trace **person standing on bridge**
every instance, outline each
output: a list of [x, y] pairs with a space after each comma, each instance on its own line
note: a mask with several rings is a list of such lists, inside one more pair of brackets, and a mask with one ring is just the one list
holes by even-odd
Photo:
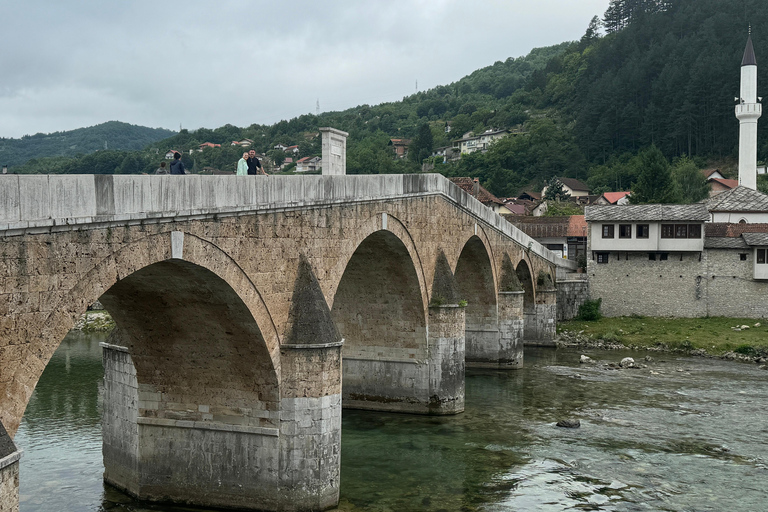
[[248, 175], [266, 175], [268, 174], [264, 171], [260, 162], [256, 156], [256, 152], [253, 149], [248, 152], [249, 157], [247, 161]]
[[186, 174], [186, 171], [184, 165], [181, 161], [181, 154], [175, 151], [174, 155], [174, 160], [170, 166], [170, 175], [182, 175]]
[[237, 166], [236, 175], [240, 176], [244, 176], [248, 174], [248, 164], [247, 160], [249, 156], [249, 152], [244, 152], [241, 159], [238, 161]]
[[168, 174], [168, 170], [166, 167], [166, 162], [161, 162], [159, 167], [156, 169], [155, 174], [158, 175], [166, 175]]

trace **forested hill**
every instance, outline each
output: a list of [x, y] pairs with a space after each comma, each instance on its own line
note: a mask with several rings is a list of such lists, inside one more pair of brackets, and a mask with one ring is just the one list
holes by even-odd
[[[319, 154], [319, 139], [313, 137], [319, 127], [330, 126], [350, 132], [347, 161], [348, 173], [420, 172], [423, 163], [435, 164], [434, 170], [450, 176], [474, 176], [498, 196], [509, 196], [527, 188], [540, 188], [552, 175], [587, 179], [594, 192], [628, 189], [638, 178], [641, 151], [655, 144], [668, 163], [686, 154], [688, 166], [736, 161], [739, 125], [734, 116], [733, 100], [739, 93], [740, 66], [750, 23], [758, 65], [759, 94], [768, 95], [768, 11], [763, 0], [609, 0], [605, 14], [598, 13], [580, 41], [534, 50], [527, 56], [499, 61], [455, 82], [406, 97], [402, 101], [375, 105], [363, 105], [344, 111], [302, 116], [268, 126], [257, 124], [244, 128], [230, 126], [186, 132], [148, 146], [144, 152], [101, 154], [97, 171], [87, 159], [60, 165], [45, 160], [20, 168], [18, 172], [39, 172], [44, 168], [68, 172], [134, 172], [153, 169], [158, 155], [169, 149], [191, 149], [203, 142], [221, 143], [223, 147], [185, 155], [188, 167], [200, 169], [207, 165], [232, 171], [239, 155], [235, 147], [225, 148], [226, 143], [243, 138], [255, 140], [255, 149], [276, 159]], [[499, 140], [486, 154], [475, 153], [446, 164], [430, 156], [435, 148], [449, 145], [465, 133], [513, 127], [519, 134]], [[408, 159], [394, 159], [389, 143], [391, 138], [412, 139]], [[759, 161], [768, 158], [768, 119], [759, 123]], [[299, 155], [282, 155], [272, 149], [277, 143], [299, 146]]]
[[24, 136], [20, 139], [8, 138], [0, 138], [0, 164], [7, 164], [11, 166], [20, 165], [33, 158], [59, 156], [74, 156], [80, 154], [88, 154], [98, 150], [139, 150], [152, 143], [171, 136], [176, 132], [160, 128], [151, 128], [114, 121], [110, 121], [95, 126], [67, 131], [45, 134], [41, 133]]

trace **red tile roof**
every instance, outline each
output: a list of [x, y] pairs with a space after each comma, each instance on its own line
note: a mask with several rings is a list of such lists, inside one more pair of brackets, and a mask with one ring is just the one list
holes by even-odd
[[722, 237], [735, 238], [739, 237], [744, 233], [768, 233], [768, 224], [764, 223], [705, 223], [705, 237]]
[[587, 237], [587, 225], [584, 215], [570, 215], [567, 231], [567, 236], [580, 237]]
[[732, 189], [737, 187], [738, 185], [738, 180], [733, 179], [729, 179], [713, 178], [708, 181], [713, 181], [718, 183], [722, 185], [727, 188]]
[[630, 194], [632, 192], [626, 191], [621, 192], [606, 192], [601, 195], [611, 204], [616, 204], [617, 201]]
[[485, 205], [492, 203], [500, 205], [504, 205], [505, 203], [492, 194], [478, 183], [478, 192], [476, 197], [474, 193], [475, 182], [473, 178], [469, 177], [458, 177], [454, 178], [449, 178], [452, 182], [467, 192]]

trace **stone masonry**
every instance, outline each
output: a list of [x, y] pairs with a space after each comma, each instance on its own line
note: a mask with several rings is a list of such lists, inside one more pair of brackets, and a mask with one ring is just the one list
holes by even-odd
[[[468, 298], [482, 295], [485, 306], [466, 310], [476, 324], [494, 332], [493, 343], [515, 330], [492, 325], [503, 259], [533, 275], [556, 273], [553, 255], [440, 176], [391, 176], [213, 177], [9, 176], [0, 191], [0, 281], [0, 419], [12, 437], [42, 371], [61, 340], [88, 305], [100, 299], [116, 320], [125, 352], [117, 350], [108, 363], [114, 372], [107, 393], [117, 401], [104, 418], [116, 464], [107, 474], [124, 474], [125, 487], [138, 486], [143, 497], [178, 500], [196, 484], [195, 504], [212, 503], [210, 481], [221, 485], [223, 500], [234, 490], [241, 466], [265, 484], [261, 509], [318, 510], [334, 504], [338, 497], [340, 403], [348, 407], [345, 388], [359, 376], [379, 372], [383, 376], [372, 393], [399, 385], [387, 365], [404, 362], [398, 372], [411, 372], [421, 394], [442, 413], [461, 411], [463, 400], [463, 335], [464, 312], [432, 311], [430, 289], [439, 255], [444, 254], [451, 272], [494, 293], [467, 292]], [[311, 303], [321, 302], [344, 340], [335, 339], [332, 328], [319, 341], [291, 333], [307, 308], [294, 308], [297, 282], [316, 288]], [[554, 334], [555, 293], [539, 293], [532, 279], [524, 282], [524, 308], [534, 310], [538, 337]], [[187, 483], [175, 470], [185, 464], [193, 468]], [[132, 469], [138, 435], [138, 476], [128, 474]], [[408, 399], [399, 401], [403, 412], [413, 408]], [[315, 280], [298, 279], [308, 270]], [[174, 442], [183, 430], [184, 446]], [[128, 355], [135, 370], [125, 370]], [[237, 453], [259, 454], [246, 460]]]
[[10, 437], [0, 422], [0, 512], [19, 512], [19, 461], [21, 454], [17, 449]]
[[[615, 253], [610, 254], [608, 263], [600, 265], [590, 259], [588, 266], [591, 294], [593, 298], [602, 298], [602, 313], [607, 316], [624, 316], [634, 314], [647, 316], [692, 317], [716, 316], [762, 318], [768, 317], [768, 304], [765, 300], [766, 283], [752, 279], [753, 256], [751, 250], [706, 249], [703, 253], [670, 253], [666, 261], [649, 260], [647, 253], [623, 253], [617, 258]], [[740, 260], [740, 252], [748, 254], [746, 260]]]

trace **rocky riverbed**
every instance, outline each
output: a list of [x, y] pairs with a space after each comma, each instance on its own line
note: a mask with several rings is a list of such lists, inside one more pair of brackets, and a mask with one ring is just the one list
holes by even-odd
[[560, 331], [555, 342], [558, 347], [599, 349], [604, 350], [628, 350], [641, 352], [645, 351], [650, 352], [682, 354], [691, 356], [722, 359], [759, 364], [761, 369], [768, 369], [768, 358], [763, 355], [751, 355], [728, 351], [718, 354], [713, 354], [703, 349], [672, 348], [664, 344], [645, 346], [630, 344], [626, 345], [618, 341], [611, 339], [596, 338], [586, 334], [582, 331], [575, 332], [571, 331]]

